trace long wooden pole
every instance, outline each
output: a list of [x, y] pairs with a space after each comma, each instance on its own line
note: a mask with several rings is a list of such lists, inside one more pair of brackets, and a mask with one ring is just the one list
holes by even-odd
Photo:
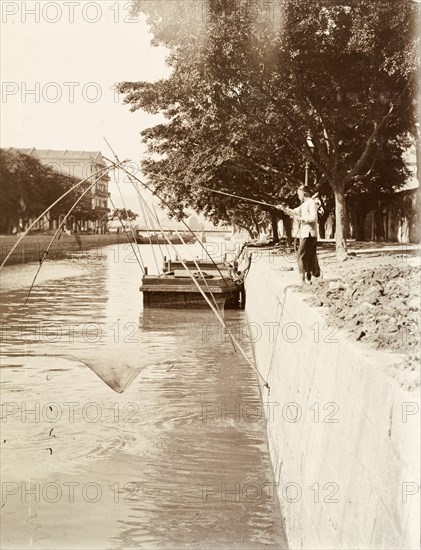
[[[265, 206], [268, 206], [277, 209], [281, 210], [290, 216], [292, 215], [292, 210], [288, 207], [281, 204], [276, 205], [253, 199], [217, 190], [212, 189], [205, 186], [197, 186], [201, 188], [207, 190], [211, 192], [216, 193], [246, 201], [251, 202]], [[316, 193], [312, 195], [313, 199], [317, 197], [318, 193], [317, 191]]]
[[[235, 352], [238, 349], [246, 360], [256, 373], [262, 380], [267, 388], [268, 387], [267, 383], [262, 375], [247, 355], [240, 344], [236, 340], [231, 331], [230, 331], [221, 315], [221, 312], [217, 309], [214, 306], [206, 295], [206, 294], [201, 287], [198, 282], [182, 259], [180, 258], [181, 263], [202, 295], [205, 300], [208, 304], [216, 316], [218, 320], [224, 328], [229, 336]], [[157, 216], [156, 221], [169, 244], [174, 250], [176, 253], [176, 248], [169, 238], [165, 233], [161, 224]], [[176, 229], [176, 233], [181, 237], [179, 232]], [[146, 208], [150, 209], [149, 207], [146, 203]]]
[[46, 258], [52, 245], [62, 228], [69, 216], [78, 204], [84, 197], [93, 187], [105, 174], [101, 174], [101, 175], [91, 183], [89, 185], [77, 199], [68, 211], [58, 226], [55, 232], [48, 245], [44, 251], [42, 256], [39, 261], [39, 265], [31, 284], [25, 300], [24, 305], [26, 305], [31, 294], [32, 290], [34, 286], [39, 273]]
[[[123, 166], [121, 166], [121, 170], [123, 170], [129, 177], [134, 179], [150, 192], [158, 198], [161, 202], [165, 206], [170, 210], [172, 210], [169, 204], [144, 182], [139, 178], [131, 173]], [[214, 265], [221, 277], [224, 277], [221, 271], [209, 252], [200, 240], [195, 233], [188, 225], [184, 220], [180, 220], [180, 221], [192, 235], [196, 238], [198, 243]], [[118, 158], [106, 138], [104, 138], [115, 158]], [[104, 159], [112, 163], [109, 159], [103, 155]], [[229, 288], [226, 282], [227, 289]]]
[[267, 206], [274, 208], [280, 208], [280, 206], [276, 206], [276, 205], [253, 199], [221, 191], [216, 190], [203, 186], [197, 185], [201, 188], [209, 191], [215, 193], [221, 194], [227, 196], [232, 197], [250, 202], [252, 202], [260, 205]]

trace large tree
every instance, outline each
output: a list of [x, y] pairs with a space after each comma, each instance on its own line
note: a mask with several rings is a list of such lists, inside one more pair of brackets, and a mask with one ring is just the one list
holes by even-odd
[[237, 0], [209, 0], [200, 24], [192, 25], [193, 7], [186, 18], [164, 11], [162, 3], [138, 0], [138, 8], [147, 13], [156, 41], [171, 48], [169, 62], [173, 69], [171, 76], [156, 83], [124, 83], [120, 86], [132, 108], [164, 113], [168, 121], [142, 132], [150, 153], [143, 166], [153, 185], [163, 193], [181, 217], [185, 206], [191, 206], [214, 218], [226, 219], [227, 201], [202, 189], [203, 185], [271, 202], [279, 197], [288, 203], [302, 176], [304, 163], [309, 162], [311, 181], [316, 178], [325, 194], [325, 204], [331, 202], [326, 194], [328, 188], [335, 202], [337, 256], [346, 259], [346, 195], [359, 192], [367, 186], [372, 189], [378, 185], [382, 157], [392, 150], [395, 171], [401, 178], [392, 178], [394, 188], [404, 182], [403, 160], [396, 148], [415, 127], [414, 109], [417, 61], [415, 33], [416, 5], [408, 0], [396, 0], [392, 10], [389, 1], [354, 0], [341, 5], [313, 0], [285, 0], [280, 18], [256, 17], [254, 4]]
[[[414, 128], [414, 108], [416, 85], [415, 37], [416, 5], [408, 0], [394, 2], [357, 0], [340, 5], [306, 0], [287, 0], [284, 9], [281, 58], [282, 69], [279, 73], [279, 85], [269, 90], [264, 88], [264, 93], [271, 93], [279, 107], [279, 116], [293, 130], [291, 143], [297, 151], [301, 150], [315, 172], [321, 174], [329, 182], [335, 198], [336, 242], [339, 257], [346, 258], [346, 194], [366, 182], [369, 187], [377, 185], [374, 175], [382, 165], [384, 154], [393, 156], [397, 173], [402, 173], [401, 186], [405, 180], [401, 151], [396, 155], [396, 145], [403, 143], [402, 138]], [[307, 141], [309, 135], [314, 145], [314, 152], [309, 147]]]
[[[223, 6], [215, 4], [213, 11], [208, 12], [200, 33], [187, 33], [184, 20], [170, 24], [166, 17], [158, 20], [155, 9], [151, 10], [150, 20], [156, 36], [165, 44], [173, 48], [169, 61], [174, 70], [169, 78], [155, 83], [122, 83], [120, 87], [133, 111], [140, 108], [152, 113], [162, 112], [168, 121], [145, 130], [142, 134], [150, 155], [143, 161], [143, 168], [155, 189], [164, 196], [178, 217], [183, 216], [187, 206], [202, 212], [213, 221], [233, 222], [236, 207], [244, 218], [245, 213], [244, 203], [235, 198], [229, 199], [208, 191], [204, 187], [221, 190], [275, 204], [281, 192], [287, 200], [298, 183], [302, 168], [301, 161], [291, 154], [288, 144], [280, 140], [278, 135], [264, 119], [263, 111], [270, 111], [269, 98], [264, 109], [259, 96], [254, 103], [250, 85], [244, 84], [252, 78], [260, 78], [255, 66], [259, 57], [257, 49], [266, 43], [262, 38], [258, 44], [249, 38], [253, 30], [249, 10], [245, 10], [239, 19], [235, 10], [224, 11]], [[275, 237], [277, 227], [276, 208], [263, 207], [272, 217]], [[248, 94], [247, 109], [239, 111], [239, 94]], [[253, 225], [254, 214], [251, 209], [247, 225]]]

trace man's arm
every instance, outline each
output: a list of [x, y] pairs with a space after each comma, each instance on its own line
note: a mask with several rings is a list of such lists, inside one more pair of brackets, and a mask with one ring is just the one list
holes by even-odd
[[301, 206], [298, 207], [294, 209], [291, 209], [283, 205], [277, 205], [277, 208], [281, 210], [285, 213], [291, 217], [295, 218], [299, 220], [302, 218], [300, 216], [301, 212]]

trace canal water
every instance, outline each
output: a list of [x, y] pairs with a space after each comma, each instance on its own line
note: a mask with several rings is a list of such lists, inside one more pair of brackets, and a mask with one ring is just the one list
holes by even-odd
[[[286, 548], [283, 529], [268, 453], [264, 416], [255, 372], [223, 334], [212, 311], [143, 311], [140, 291], [141, 271], [128, 245], [117, 245], [44, 264], [26, 307], [23, 302], [38, 264], [13, 265], [2, 270], [2, 359], [0, 372], [2, 389], [1, 436], [2, 474], [1, 547], [25, 549], [186, 548]], [[245, 322], [243, 311], [225, 311], [226, 322], [234, 332]], [[154, 261], [150, 247], [140, 247], [149, 271], [154, 273]], [[180, 255], [200, 255], [197, 245], [190, 245]], [[243, 337], [242, 344], [251, 358], [252, 350]]]

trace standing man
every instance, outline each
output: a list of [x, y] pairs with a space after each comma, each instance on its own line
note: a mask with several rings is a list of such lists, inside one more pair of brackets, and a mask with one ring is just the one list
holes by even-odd
[[311, 282], [311, 276], [320, 277], [320, 269], [317, 256], [317, 245], [318, 223], [317, 205], [311, 196], [308, 186], [302, 185], [297, 192], [302, 205], [294, 209], [290, 209], [283, 206], [277, 206], [291, 217], [299, 222], [299, 232], [300, 244], [297, 255], [298, 267], [301, 279], [301, 283]]

